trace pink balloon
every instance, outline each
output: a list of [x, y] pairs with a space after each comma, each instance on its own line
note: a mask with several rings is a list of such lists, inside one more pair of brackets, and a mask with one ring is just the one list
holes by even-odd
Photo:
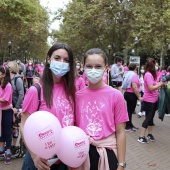
[[60, 146], [56, 153], [59, 158], [62, 162], [70, 167], [76, 168], [77, 167], [78, 167], [85, 161], [89, 151], [89, 141], [87, 136], [83, 130], [75, 126], [68, 126], [64, 128], [63, 128], [61, 132]]
[[37, 111], [29, 116], [25, 123], [23, 135], [24, 135], [24, 139], [28, 148], [35, 154], [42, 158], [47, 159], [51, 158], [56, 152], [59, 146], [61, 133], [61, 127], [60, 123], [56, 117], [51, 113], [46, 111]]

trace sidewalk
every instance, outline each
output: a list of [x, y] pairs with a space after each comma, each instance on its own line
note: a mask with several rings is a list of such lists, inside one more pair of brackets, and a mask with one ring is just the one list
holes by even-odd
[[[127, 151], [126, 158], [127, 166], [126, 170], [169, 170], [170, 168], [170, 158], [169, 160], [170, 152], [170, 117], [165, 117], [163, 122], [162, 123], [160, 119], [158, 119], [158, 115], [156, 113], [154, 122], [155, 124], [153, 134], [156, 140], [156, 142], [151, 142], [148, 144], [142, 144], [138, 142], [137, 143], [138, 136], [139, 138], [140, 129], [135, 132], [136, 133], [126, 132], [127, 136]], [[12, 164], [8, 165], [4, 164], [2, 159], [0, 159], [0, 170], [20, 170], [22, 165], [23, 158], [19, 158], [21, 159], [14, 159], [12, 160]], [[137, 115], [133, 115], [133, 122], [136, 127], [141, 127], [141, 125], [144, 119], [144, 117], [140, 118], [137, 117]], [[136, 112], [140, 109], [137, 107]], [[155, 166], [150, 166], [153, 165]]]

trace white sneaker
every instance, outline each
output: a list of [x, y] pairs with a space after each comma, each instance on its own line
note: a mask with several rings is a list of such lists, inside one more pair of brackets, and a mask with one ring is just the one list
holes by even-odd
[[165, 116], [170, 116], [170, 112], [169, 114], [165, 114]]
[[137, 105], [140, 106], [140, 101], [137, 101]]
[[142, 116], [142, 112], [140, 112], [136, 114], [140, 117]]
[[145, 111], [143, 111], [142, 114], [142, 116], [145, 116]]

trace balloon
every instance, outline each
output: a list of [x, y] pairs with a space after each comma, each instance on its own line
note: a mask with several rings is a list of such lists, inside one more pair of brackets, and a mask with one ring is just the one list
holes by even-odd
[[64, 128], [63, 128], [61, 132], [60, 146], [56, 153], [59, 158], [62, 162], [70, 167], [76, 168], [77, 167], [78, 167], [85, 161], [89, 151], [89, 141], [87, 136], [83, 130], [75, 126], [68, 126]]
[[24, 131], [23, 133], [24, 139], [28, 148], [35, 154], [42, 158], [47, 159], [51, 158], [56, 152], [59, 146], [59, 144], [61, 133], [61, 127], [60, 123], [56, 117], [51, 113], [46, 111], [37, 111], [29, 116], [26, 121], [24, 127]]

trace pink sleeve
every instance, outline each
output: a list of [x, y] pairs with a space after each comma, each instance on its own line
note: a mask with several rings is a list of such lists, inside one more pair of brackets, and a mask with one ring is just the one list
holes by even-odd
[[136, 74], [132, 77], [132, 83], [138, 83], [139, 81], [139, 80]]
[[8, 83], [5, 88], [4, 87], [3, 94], [1, 96], [2, 99], [8, 102], [10, 102], [12, 90], [12, 87], [10, 83]]
[[152, 75], [150, 74], [152, 73], [150, 73], [146, 74], [146, 77], [144, 78], [147, 85], [147, 86], [152, 85], [154, 85], [154, 80]]
[[22, 109], [23, 113], [25, 112], [29, 112], [27, 113], [31, 114], [37, 111], [38, 105], [38, 92], [36, 88], [37, 87], [31, 86], [27, 91], [24, 98]]
[[81, 77], [80, 78], [80, 89], [78, 90], [84, 89], [82, 88], [86, 87], [84, 79]]
[[118, 96], [117, 94], [117, 99], [114, 105], [114, 116], [115, 124], [119, 124], [125, 122], [127, 122], [129, 120], [126, 106], [124, 98], [122, 94], [120, 92]]

